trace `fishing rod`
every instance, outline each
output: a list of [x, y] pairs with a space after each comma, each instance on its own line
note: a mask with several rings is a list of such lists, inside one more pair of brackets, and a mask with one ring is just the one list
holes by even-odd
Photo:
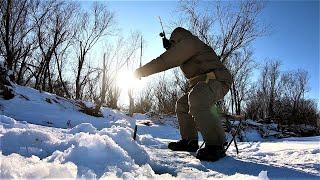
[[[162, 20], [161, 20], [160, 16], [158, 16], [162, 30], [163, 31], [159, 34], [160, 36], [161, 38], [162, 36], [163, 47], [167, 50], [169, 49], [171, 45], [170, 41], [166, 38], [165, 32], [163, 26]], [[141, 42], [140, 46], [141, 44], [140, 49], [141, 49], [140, 54], [140, 68], [142, 65], [142, 35], [141, 37]], [[135, 123], [135, 126], [133, 135], [133, 139], [136, 140], [137, 128], [137, 123]], [[139, 80], [141, 80], [141, 77], [139, 77]]]
[[[143, 41], [142, 43], [143, 39], [141, 34], [140, 52], [140, 61], [139, 66], [141, 69], [142, 65], [142, 45]], [[137, 128], [137, 124], [135, 121], [135, 126], [133, 136], [133, 140], [136, 140]], [[139, 77], [139, 80], [141, 80], [141, 77]]]
[[160, 16], [158, 16], [162, 30], [162, 32], [158, 35], [161, 35], [159, 36], [163, 38], [162, 39], [163, 46], [167, 51], [169, 49], [171, 45], [170, 41], [166, 38], [165, 32], [163, 26], [162, 20], [161, 20]]

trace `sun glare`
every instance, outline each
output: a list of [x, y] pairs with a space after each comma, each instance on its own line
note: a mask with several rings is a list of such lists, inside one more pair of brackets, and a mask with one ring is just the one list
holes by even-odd
[[122, 71], [124, 72], [120, 72], [117, 77], [117, 84], [121, 91], [126, 91], [126, 92], [130, 89], [135, 90], [139, 90], [143, 88], [145, 83], [144, 82], [143, 80], [140, 80], [135, 77], [134, 76], [133, 72], [126, 72]]

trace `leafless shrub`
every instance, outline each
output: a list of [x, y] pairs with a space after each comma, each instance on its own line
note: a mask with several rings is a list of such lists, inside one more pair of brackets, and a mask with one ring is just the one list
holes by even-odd
[[175, 104], [181, 94], [174, 83], [174, 82], [168, 80], [165, 76], [161, 76], [158, 80], [154, 86], [153, 92], [156, 100], [156, 108], [155, 106], [156, 112], [157, 112], [161, 114], [174, 114], [175, 112]]
[[138, 113], [145, 113], [150, 112], [155, 105], [153, 101], [154, 101], [154, 98], [152, 93], [153, 91], [151, 86], [147, 85], [145, 89], [143, 89], [135, 99], [134, 105], [133, 108], [133, 112]]
[[303, 70], [290, 71], [280, 74], [280, 62], [268, 62], [263, 68], [260, 79], [258, 81], [255, 88], [253, 89], [246, 107], [246, 114], [249, 118], [256, 119], [275, 120], [280, 126], [287, 125], [302, 124], [316, 126], [319, 115], [316, 104], [313, 100], [306, 99], [304, 96], [307, 91], [308, 77], [308, 73]]

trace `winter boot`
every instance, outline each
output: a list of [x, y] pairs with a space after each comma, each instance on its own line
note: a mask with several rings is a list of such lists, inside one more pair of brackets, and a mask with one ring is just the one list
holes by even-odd
[[205, 147], [198, 150], [196, 154], [196, 158], [200, 160], [209, 161], [216, 161], [226, 156], [225, 151], [222, 146], [206, 145]]
[[196, 140], [187, 140], [181, 139], [183, 140], [180, 140], [176, 142], [171, 142], [168, 144], [168, 148], [174, 151], [181, 151], [196, 152], [199, 148], [198, 141]]

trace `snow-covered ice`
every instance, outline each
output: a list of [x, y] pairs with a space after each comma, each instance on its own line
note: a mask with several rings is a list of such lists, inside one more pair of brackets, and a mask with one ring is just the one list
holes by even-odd
[[[320, 151], [319, 147], [320, 137], [291, 138], [268, 141], [260, 141], [262, 137], [254, 131], [246, 132], [247, 142], [238, 142], [240, 154], [236, 154], [236, 149], [232, 145], [227, 153], [227, 157], [214, 163], [201, 161], [195, 158], [195, 153], [179, 152], [174, 152], [167, 149], [167, 143], [180, 139], [179, 132], [171, 123], [155, 123], [148, 126], [139, 123], [137, 141], [132, 140], [133, 128], [136, 121], [148, 120], [149, 116], [137, 114], [131, 118], [120, 112], [106, 108], [102, 108], [104, 117], [98, 118], [81, 113], [73, 101], [67, 100], [48, 93], [41, 93], [33, 89], [19, 86], [15, 86], [16, 98], [9, 100], [0, 100], [1, 109], [0, 122], [0, 155], [1, 161], [0, 178], [38, 178], [107, 178], [142, 179], [213, 179], [217, 178], [232, 179], [320, 179]], [[67, 125], [68, 120], [71, 120], [71, 126]]]

